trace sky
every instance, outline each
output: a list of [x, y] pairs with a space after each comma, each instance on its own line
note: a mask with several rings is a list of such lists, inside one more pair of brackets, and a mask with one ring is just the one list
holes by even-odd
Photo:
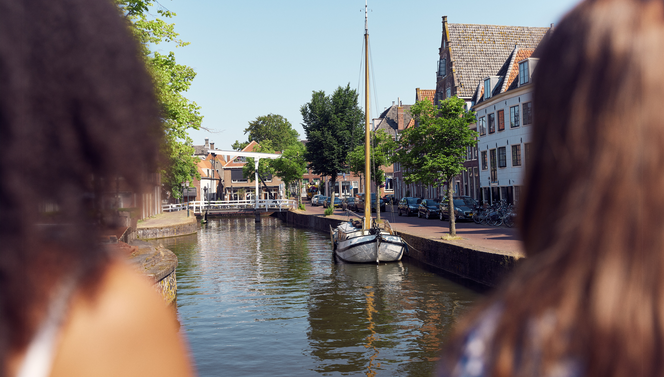
[[[154, 49], [163, 53], [174, 51], [178, 63], [192, 67], [197, 75], [185, 96], [200, 105], [205, 130], [189, 131], [195, 145], [203, 145], [205, 137], [215, 144], [215, 149], [230, 149], [235, 140], [246, 141], [248, 136], [243, 133], [249, 122], [262, 115], [279, 114], [286, 118], [304, 139], [300, 108], [311, 100], [312, 92], [321, 90], [330, 95], [337, 87], [349, 85], [363, 94], [363, 70], [364, 0], [264, 0], [242, 1], [212, 0], [159, 0], [158, 4], [177, 14], [171, 21], [182, 40], [190, 42], [189, 46], [176, 48], [168, 44], [157, 45]], [[414, 104], [416, 88], [435, 89], [437, 63], [442, 34], [442, 16], [447, 15], [449, 23], [460, 23], [547, 27], [558, 22], [579, 0], [468, 0], [464, 1], [418, 0], [403, 1], [389, 0], [369, 0], [370, 69], [372, 73], [370, 112], [373, 119], [400, 98], [403, 104]]]

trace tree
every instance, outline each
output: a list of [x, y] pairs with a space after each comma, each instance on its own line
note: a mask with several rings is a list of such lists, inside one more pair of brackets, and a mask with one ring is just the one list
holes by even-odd
[[339, 86], [331, 96], [326, 96], [324, 91], [313, 91], [312, 100], [301, 107], [301, 113], [303, 117], [303, 126], [308, 141], [305, 156], [315, 174], [319, 174], [330, 177], [333, 189], [335, 187], [337, 175], [347, 171], [347, 156], [358, 145], [363, 144], [364, 126], [363, 121], [364, 115], [357, 102], [358, 94], [348, 85], [344, 88]]
[[[373, 133], [370, 154], [371, 152], [371, 180], [376, 184], [377, 190], [377, 219], [380, 220], [380, 186], [385, 183], [385, 174], [381, 167], [391, 164], [391, 157], [393, 152], [396, 148], [396, 143], [391, 136], [387, 134], [384, 130], [378, 130]], [[353, 151], [349, 153], [348, 160], [349, 171], [361, 176], [365, 175], [365, 149], [363, 145], [357, 145]]]
[[[298, 142], [299, 143], [293, 144], [283, 151], [282, 157], [278, 159], [269, 161], [277, 176], [282, 179], [287, 189], [287, 198], [289, 195], [288, 188], [292, 182], [297, 182], [300, 191], [302, 186], [301, 181], [302, 177], [307, 171], [307, 161], [305, 157], [306, 150], [303, 144]], [[298, 207], [301, 203], [301, 193], [297, 191], [298, 203]]]
[[[264, 158], [259, 160], [259, 166], [258, 170], [259, 178], [265, 179], [275, 173], [274, 169], [271, 164], [271, 159]], [[243, 176], [251, 182], [255, 181], [255, 159], [250, 157], [246, 157], [246, 163], [243, 167]], [[271, 153], [275, 153], [271, 143], [269, 140], [265, 140], [262, 145], [259, 145], [254, 148], [254, 152]], [[259, 183], [259, 187], [261, 186]]]
[[269, 114], [265, 116], [259, 116], [253, 121], [249, 122], [249, 126], [244, 131], [244, 135], [249, 134], [248, 141], [242, 143], [236, 140], [232, 147], [237, 150], [241, 150], [253, 140], [262, 145], [265, 140], [270, 140], [275, 151], [283, 151], [289, 146], [299, 142], [299, 135], [297, 131], [293, 129], [291, 123], [285, 118], [280, 115], [273, 114]]
[[469, 129], [468, 125], [475, 122], [475, 112], [464, 110], [464, 100], [457, 97], [451, 97], [441, 102], [439, 106], [435, 107], [428, 101], [419, 101], [411, 107], [410, 111], [416, 122], [417, 126], [404, 131], [399, 142], [400, 147], [395, 157], [401, 164], [406, 183], [418, 182], [427, 185], [440, 186], [447, 183], [447, 196], [450, 208], [450, 236], [456, 236], [453, 200], [453, 190], [452, 179], [466, 169], [463, 166], [467, 147], [476, 146], [477, 133]]
[[196, 74], [191, 67], [175, 63], [175, 53], [162, 54], [150, 50], [150, 46], [166, 42], [174, 43], [176, 47], [183, 47], [189, 44], [179, 39], [173, 25], [163, 20], [171, 18], [176, 14], [162, 7], [156, 11], [157, 17], [150, 16], [149, 8], [155, 5], [155, 0], [115, 0], [117, 6], [127, 21], [134, 36], [139, 44], [141, 54], [152, 77], [155, 88], [156, 97], [161, 109], [161, 116], [165, 138], [163, 152], [169, 161], [161, 168], [164, 185], [177, 199], [180, 195], [180, 184], [185, 181], [191, 181], [194, 177], [199, 178], [196, 167], [196, 160], [192, 157], [194, 152], [193, 143], [187, 132], [192, 129], [197, 130], [201, 127], [202, 117], [199, 112], [200, 106], [184, 97], [184, 93], [189, 89]]

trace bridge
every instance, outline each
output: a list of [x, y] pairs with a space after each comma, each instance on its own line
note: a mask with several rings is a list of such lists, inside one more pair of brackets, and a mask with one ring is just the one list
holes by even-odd
[[240, 200], [206, 201], [193, 201], [181, 204], [169, 204], [161, 206], [164, 212], [170, 212], [190, 209], [195, 215], [202, 216], [206, 211], [210, 215], [226, 213], [257, 211], [274, 212], [287, 211], [297, 207], [297, 201], [290, 199], [274, 199], [260, 200]]

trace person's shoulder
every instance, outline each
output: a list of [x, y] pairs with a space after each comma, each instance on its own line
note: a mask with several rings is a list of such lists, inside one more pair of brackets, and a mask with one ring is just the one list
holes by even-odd
[[52, 376], [75, 376], [80, 375], [91, 376], [132, 376], [137, 375], [186, 376], [192, 374], [188, 351], [178, 331], [178, 326], [175, 310], [167, 307], [150, 282], [123, 262], [112, 262], [101, 277], [101, 282], [95, 297], [89, 298], [79, 294], [73, 299], [68, 319], [62, 330], [62, 338], [54, 363]]
[[483, 311], [469, 326], [463, 333], [462, 340], [458, 354], [458, 359], [451, 365], [439, 364], [436, 376], [457, 377], [473, 376], [478, 377], [486, 376], [487, 372], [487, 365], [490, 349], [490, 344], [494, 336], [497, 326], [498, 320], [503, 310], [501, 304], [494, 304]]

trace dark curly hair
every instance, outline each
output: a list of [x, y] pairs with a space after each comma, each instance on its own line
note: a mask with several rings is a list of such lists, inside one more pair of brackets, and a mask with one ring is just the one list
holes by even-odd
[[[159, 146], [163, 139], [153, 85], [138, 48], [116, 6], [105, 0], [0, 0], [0, 243], [2, 250], [0, 257], [0, 374], [5, 375], [8, 352], [22, 349], [30, 340], [52, 293], [50, 287], [56, 286], [65, 276], [79, 279], [79, 286], [93, 288], [109, 258], [98, 240], [99, 197], [105, 182], [120, 176], [135, 190], [139, 190], [146, 173], [156, 172]], [[54, 216], [44, 217], [46, 207], [56, 209]]]

